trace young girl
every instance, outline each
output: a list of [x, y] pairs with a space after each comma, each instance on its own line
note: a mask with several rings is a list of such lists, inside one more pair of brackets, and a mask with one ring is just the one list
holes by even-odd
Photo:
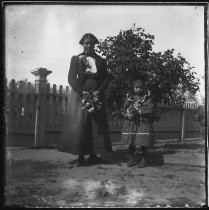
[[127, 94], [125, 102], [122, 109], [122, 113], [125, 119], [123, 126], [121, 139], [121, 143], [129, 146], [128, 150], [129, 152], [129, 159], [127, 165], [129, 167], [135, 166], [134, 155], [137, 146], [139, 146], [141, 150], [142, 154], [142, 158], [139, 163], [139, 167], [145, 167], [147, 163], [147, 147], [154, 144], [154, 138], [152, 124], [152, 111], [153, 105], [144, 79], [140, 77], [133, 79], [133, 89], [132, 94]]

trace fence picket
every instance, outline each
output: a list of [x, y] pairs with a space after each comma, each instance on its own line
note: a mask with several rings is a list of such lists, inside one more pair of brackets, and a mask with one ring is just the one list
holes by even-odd
[[28, 128], [32, 128], [33, 126], [33, 122], [34, 116], [33, 116], [35, 112], [34, 107], [34, 96], [31, 94], [29, 94], [28, 97], [28, 120], [27, 125], [28, 123]]
[[28, 96], [25, 92], [25, 94], [23, 94], [22, 104], [23, 102], [22, 106], [22, 110], [23, 109], [21, 114], [23, 115], [21, 115], [22, 119], [21, 120], [23, 121], [23, 125], [22, 123], [23, 128], [28, 128]]
[[17, 109], [17, 121], [15, 122], [17, 122], [16, 126], [20, 126], [18, 127], [22, 128], [22, 101], [23, 99], [22, 94], [18, 94], [20, 95], [17, 95], [17, 107], [16, 105]]
[[58, 127], [61, 127], [62, 126], [63, 118], [63, 113], [62, 115], [63, 111], [62, 112], [63, 104], [63, 96], [59, 96], [58, 99]]
[[63, 86], [61, 84], [59, 87], [59, 95], [62, 96], [63, 96], [64, 92], [63, 91]]
[[25, 86], [23, 82], [24, 81], [19, 81], [18, 85], [17, 89], [18, 87], [18, 92], [20, 93], [24, 93], [25, 91]]
[[69, 108], [69, 98], [66, 97], [64, 103], [65, 104], [64, 115], [66, 116], [68, 112]]
[[53, 124], [53, 95], [49, 95], [49, 127], [52, 128]]
[[52, 101], [52, 116], [51, 114], [52, 118], [52, 127], [54, 127], [55, 121], [55, 117], [56, 119], [55, 114], [56, 109], [55, 105], [56, 107], [55, 103], [56, 103], [55, 97], [53, 94]]
[[70, 92], [69, 86], [66, 86], [66, 93], [65, 91], [66, 96], [69, 96]]
[[50, 94], [51, 90], [50, 92], [50, 83], [47, 83], [46, 88], [46, 93], [49, 94]]
[[52, 110], [51, 115], [51, 127], [54, 128], [55, 126], [56, 121], [55, 123], [56, 115], [56, 100], [57, 88], [56, 84], [53, 84], [52, 91], [52, 101], [51, 99], [52, 104], [50, 105], [52, 105], [51, 110]]
[[55, 118], [54, 125], [56, 129], [59, 125], [59, 96], [55, 96]]
[[10, 92], [16, 92], [17, 88], [17, 85], [15, 79], [12, 79], [9, 84], [9, 88]]
[[30, 94], [34, 94], [35, 91], [33, 86], [32, 86], [31, 82], [28, 82], [27, 89], [27, 93]]
[[59, 91], [58, 106], [58, 127], [62, 127], [63, 125], [63, 102], [64, 98], [63, 95], [64, 97], [64, 92], [63, 87], [61, 84], [59, 87]]
[[54, 84], [53, 85], [52, 93], [55, 95], [57, 94], [57, 86], [58, 85]]

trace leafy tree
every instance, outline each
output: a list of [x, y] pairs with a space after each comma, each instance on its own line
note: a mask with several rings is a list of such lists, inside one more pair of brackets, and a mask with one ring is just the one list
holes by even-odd
[[185, 102], [191, 103], [195, 103], [198, 104], [199, 102], [199, 100], [196, 94], [193, 94], [189, 92], [187, 92], [184, 94], [185, 100]]
[[149, 33], [145, 33], [145, 30], [141, 28], [136, 28], [134, 23], [133, 28], [123, 31], [121, 30], [117, 36], [109, 36], [99, 43], [96, 50], [99, 53], [107, 59], [107, 66], [111, 80], [106, 92], [106, 97], [107, 105], [111, 112], [120, 110], [122, 106], [125, 95], [131, 88], [131, 79], [138, 75], [144, 76], [147, 80], [148, 89], [150, 90], [152, 99], [156, 103], [163, 101], [171, 106], [179, 104], [181, 105], [185, 100], [185, 93], [188, 92], [195, 94], [199, 87], [199, 81], [195, 76], [195, 72], [192, 72], [192, 68], [188, 62], [179, 53], [178, 56], [174, 56], [174, 49], [168, 50], [164, 52], [154, 52], [152, 48], [154, 44], [154, 35], [150, 35]]

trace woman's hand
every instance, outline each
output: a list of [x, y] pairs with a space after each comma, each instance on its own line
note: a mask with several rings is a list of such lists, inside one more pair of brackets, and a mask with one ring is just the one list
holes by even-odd
[[85, 100], [87, 100], [91, 97], [89, 93], [90, 92], [82, 91], [83, 96]]
[[98, 97], [100, 92], [101, 91], [95, 91], [93, 94], [94, 97]]

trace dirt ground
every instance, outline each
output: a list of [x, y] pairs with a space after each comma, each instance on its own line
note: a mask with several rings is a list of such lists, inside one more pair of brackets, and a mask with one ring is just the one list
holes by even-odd
[[12, 148], [7, 149], [6, 160], [6, 174], [5, 201], [6, 206], [37, 207], [170, 207], [200, 207], [205, 204], [205, 167], [167, 164], [160, 163], [150, 164], [144, 168], [138, 168], [137, 165], [132, 168], [126, 167], [127, 157], [127, 151], [116, 149], [109, 157], [107, 164], [89, 165], [78, 167], [74, 161], [78, 156], [56, 151], [58, 150], [54, 148], [43, 149], [23, 148]]

